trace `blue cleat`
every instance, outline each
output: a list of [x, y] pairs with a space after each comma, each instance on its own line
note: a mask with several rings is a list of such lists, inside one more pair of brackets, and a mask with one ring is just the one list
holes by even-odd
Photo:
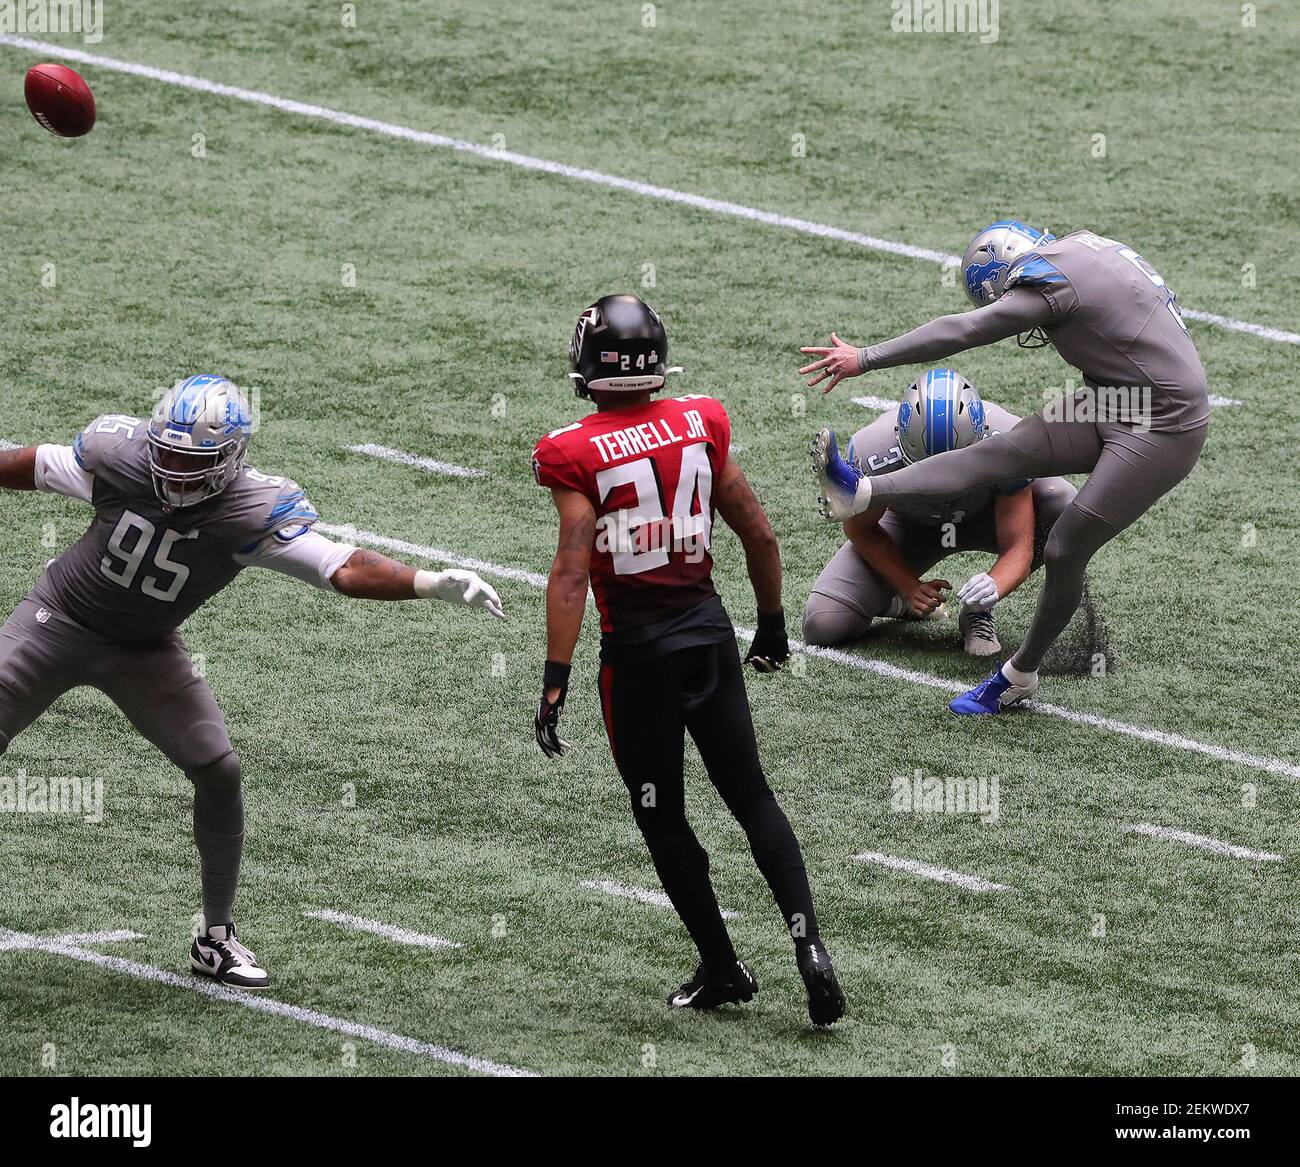
[[1038, 690], [1038, 682], [1036, 673], [1031, 686], [1021, 686], [1013, 684], [1000, 669], [971, 690], [950, 702], [949, 707], [952, 712], [964, 716], [997, 714], [1034, 696]]
[[870, 503], [871, 483], [858, 468], [841, 457], [834, 432], [828, 428], [823, 428], [813, 438], [810, 451], [813, 469], [819, 490], [818, 511], [826, 521], [844, 522], [854, 514], [868, 508]]

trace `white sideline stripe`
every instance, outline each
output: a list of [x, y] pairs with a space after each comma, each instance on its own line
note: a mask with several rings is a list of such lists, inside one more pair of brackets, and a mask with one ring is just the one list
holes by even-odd
[[18, 444], [4, 439], [0, 439], [0, 450], [12, 450], [20, 448]]
[[899, 404], [897, 400], [892, 400], [872, 395], [864, 395], [851, 398], [852, 403], [872, 410], [881, 411], [897, 409]]
[[324, 534], [331, 535], [350, 543], [366, 543], [389, 550], [417, 556], [486, 574], [528, 584], [535, 587], [544, 588], [548, 577], [539, 573], [500, 565], [460, 555], [446, 550], [396, 539], [348, 525], [318, 523], [314, 527]]
[[[1083, 712], [1036, 700], [1025, 703], [1024, 708], [1075, 723], [1135, 738], [1169, 748], [1198, 753], [1216, 760], [1293, 778], [1300, 778], [1300, 766], [1286, 761], [1202, 742], [1180, 735], [1124, 722], [1113, 718]], [[354, 527], [317, 523], [317, 530], [356, 542], [367, 542], [373, 545], [455, 565], [544, 588], [548, 580], [544, 575], [459, 556], [444, 550], [393, 539]], [[791, 639], [791, 649], [811, 656], [897, 680], [955, 693], [962, 693], [971, 687], [968, 682], [959, 682], [904, 668], [882, 661], [860, 657], [832, 648], [805, 645]], [[755, 630], [737, 626], [737, 636], [751, 641]]]
[[460, 948], [461, 944], [439, 937], [408, 930], [397, 926], [328, 909], [304, 912], [304, 917], [329, 922], [347, 928], [372, 934], [400, 944], [431, 949]]
[[273, 999], [233, 989], [199, 976], [186, 977], [174, 972], [122, 958], [99, 953], [54, 939], [23, 935], [0, 930], [0, 942], [10, 938], [20, 938], [28, 942], [23, 947], [84, 962], [110, 971], [196, 993], [256, 1011], [287, 1018], [321, 1029], [363, 1039], [378, 1045], [491, 1076], [504, 1077], [536, 1077], [531, 1071], [471, 1056], [450, 1049]]
[[[88, 946], [142, 939], [142, 934], [128, 930], [96, 931], [95, 932], [63, 934], [46, 938], [50, 942], [73, 945]], [[0, 951], [18, 950], [32, 948], [41, 938], [0, 929]]]
[[1125, 825], [1123, 831], [1180, 843], [1214, 853], [1240, 859], [1273, 862], [1283, 862], [1283, 855], [1254, 850], [1196, 834], [1172, 828], [1145, 823]]
[[1014, 890], [1007, 886], [969, 875], [926, 863], [876, 852], [866, 852], [853, 856], [856, 861], [873, 863], [889, 868], [902, 871], [924, 878], [961, 887], [967, 890], [982, 892]]
[[343, 446], [345, 450], [392, 462], [420, 468], [436, 473], [457, 477], [475, 478], [488, 476], [488, 471], [444, 462], [427, 457], [372, 443], [363, 443]]
[[[0, 43], [192, 90], [259, 105], [352, 128], [435, 147], [446, 148], [490, 160], [691, 207], [910, 258], [951, 266], [961, 262], [958, 256], [738, 204], [483, 145], [244, 88], [213, 82], [191, 75], [107, 57], [64, 46], [12, 35], [0, 35]], [[1183, 316], [1219, 327], [1285, 343], [1300, 345], [1300, 334], [1200, 311], [1183, 309]]]
[[1208, 400], [1211, 407], [1218, 407], [1239, 406], [1245, 404], [1244, 401], [1230, 398], [1216, 394], [1210, 394]]
[[[672, 907], [670, 898], [663, 892], [626, 885], [612, 880], [588, 880], [581, 883], [583, 888], [602, 892], [609, 895], [666, 908]], [[720, 909], [722, 917], [726, 919], [737, 919], [737, 913], [728, 909]]]
[[1300, 344], [1300, 334], [1268, 326], [1261, 325], [1223, 316], [1215, 313], [1180, 307], [1181, 314], [1186, 318], [1232, 331], [1258, 336], [1264, 339], [1291, 344]]

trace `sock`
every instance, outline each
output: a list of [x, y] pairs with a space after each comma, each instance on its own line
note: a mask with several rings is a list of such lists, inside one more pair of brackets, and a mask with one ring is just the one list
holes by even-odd
[[1001, 667], [1002, 675], [1014, 685], [1023, 688], [1031, 687], [1037, 676], [1037, 670], [1026, 672], [1016, 668], [1008, 662]]

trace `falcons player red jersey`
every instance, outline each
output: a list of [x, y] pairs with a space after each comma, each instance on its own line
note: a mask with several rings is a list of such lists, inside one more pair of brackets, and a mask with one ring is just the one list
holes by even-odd
[[708, 396], [693, 394], [598, 412], [542, 438], [533, 453], [533, 469], [539, 485], [548, 488], [564, 487], [585, 494], [595, 509], [597, 523], [591, 563], [591, 581], [606, 641], [642, 641], [655, 629], [676, 635], [686, 622], [710, 633], [705, 641], [731, 635], [712, 580], [711, 533], [714, 512], [711, 487], [725, 465], [730, 450], [730, 422], [722, 403]]

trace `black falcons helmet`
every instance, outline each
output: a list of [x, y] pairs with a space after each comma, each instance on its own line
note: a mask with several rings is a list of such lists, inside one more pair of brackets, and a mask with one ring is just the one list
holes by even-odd
[[628, 392], [661, 389], [665, 383], [667, 359], [667, 337], [662, 321], [656, 312], [634, 295], [610, 295], [602, 298], [585, 310], [578, 320], [569, 349], [571, 382], [577, 395], [586, 397], [591, 392]]

